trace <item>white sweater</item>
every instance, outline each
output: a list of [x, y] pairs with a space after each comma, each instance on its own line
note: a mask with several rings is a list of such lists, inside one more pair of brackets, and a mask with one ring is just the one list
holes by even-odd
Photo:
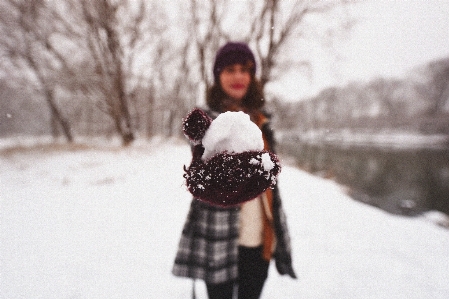
[[242, 204], [240, 214], [239, 237], [239, 245], [247, 247], [256, 247], [262, 245], [263, 237], [263, 210], [261, 198], [257, 196], [257, 198], [246, 202]]

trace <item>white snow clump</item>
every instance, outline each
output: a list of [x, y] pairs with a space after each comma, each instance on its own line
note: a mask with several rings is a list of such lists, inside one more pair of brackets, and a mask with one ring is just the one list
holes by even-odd
[[267, 153], [263, 153], [261, 159], [262, 157], [262, 165], [265, 171], [269, 171], [274, 168], [275, 165], [271, 159], [270, 155]]
[[270, 155], [267, 153], [263, 153], [262, 155], [257, 157], [258, 158], [262, 160], [260, 161], [255, 158], [252, 158], [249, 162], [250, 164], [255, 165], [262, 165], [264, 170], [267, 171], [269, 171], [274, 168], [275, 164], [274, 163], [271, 159]]
[[240, 153], [246, 151], [259, 151], [264, 149], [264, 144], [261, 131], [258, 126], [251, 121], [249, 115], [241, 112], [226, 112], [219, 115], [211, 124], [206, 132], [202, 142], [205, 150], [201, 159], [204, 161], [210, 158], [214, 155], [221, 152], [226, 151], [229, 153]]

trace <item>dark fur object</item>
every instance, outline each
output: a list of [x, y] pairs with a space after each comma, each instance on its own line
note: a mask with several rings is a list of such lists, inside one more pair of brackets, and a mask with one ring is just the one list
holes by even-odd
[[[186, 180], [187, 188], [194, 197], [214, 205], [223, 206], [233, 206], [255, 198], [267, 189], [274, 185], [281, 168], [277, 156], [266, 151], [248, 151], [241, 153], [222, 153], [215, 155], [204, 163], [201, 159], [194, 158], [189, 168], [185, 168], [185, 172], [184, 176]], [[267, 152], [275, 166], [269, 171], [265, 170], [261, 162], [261, 155]], [[194, 156], [201, 157], [200, 153], [201, 149], [197, 146], [197, 154], [194, 150]], [[255, 164], [255, 159], [259, 162]]]
[[[223, 206], [233, 206], [255, 198], [269, 188], [275, 185], [277, 176], [281, 169], [279, 161], [276, 155], [267, 151], [248, 151], [241, 153], [233, 153], [223, 152], [215, 155], [206, 161], [201, 160], [204, 149], [201, 142], [212, 121], [212, 119], [203, 111], [199, 109], [193, 109], [183, 121], [183, 131], [187, 138], [194, 144], [192, 161], [189, 167], [184, 167], [185, 172], [184, 176], [188, 190], [196, 198], [214, 205]], [[262, 161], [262, 154], [268, 153], [275, 166], [269, 170], [265, 170]]]
[[183, 121], [183, 131], [186, 137], [191, 141], [196, 144], [200, 142], [203, 138], [212, 121], [212, 120], [205, 112], [200, 109], [196, 108], [196, 109], [192, 110]]

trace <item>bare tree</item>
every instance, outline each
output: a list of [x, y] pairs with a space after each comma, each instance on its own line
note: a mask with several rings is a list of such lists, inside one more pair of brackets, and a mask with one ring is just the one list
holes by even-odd
[[58, 134], [58, 127], [60, 127], [65, 137], [69, 142], [73, 142], [73, 137], [70, 122], [63, 114], [55, 98], [55, 89], [58, 83], [58, 78], [54, 75], [57, 71], [66, 66], [66, 62], [63, 56], [55, 49], [52, 38], [59, 31], [52, 22], [47, 22], [47, 20], [56, 20], [59, 16], [52, 10], [51, 10], [45, 1], [32, 1], [8, 0], [1, 3], [0, 24], [0, 45], [2, 53], [8, 59], [2, 62], [2, 69], [13, 77], [19, 77], [23, 84], [34, 85], [43, 95], [50, 109], [51, 119], [51, 126], [54, 137]]
[[[197, 63], [201, 79], [206, 87], [210, 86], [211, 80], [209, 73], [214, 54], [223, 41], [234, 40], [240, 40], [246, 42], [255, 47], [257, 57], [260, 62], [259, 66], [261, 83], [264, 88], [267, 83], [277, 79], [276, 75], [285, 71], [286, 67], [303, 67], [310, 68], [310, 62], [304, 60], [288, 61], [282, 56], [288, 46], [294, 46], [300, 39], [304, 37], [307, 30], [311, 30], [307, 20], [310, 16], [323, 15], [360, 0], [312, 0], [282, 1], [278, 0], [256, 1], [242, 1], [237, 12], [231, 10], [232, 6], [226, 0], [206, 2], [195, 0], [190, 0], [190, 25], [193, 41], [197, 55]], [[341, 26], [333, 31], [348, 30], [352, 24], [352, 20], [348, 16], [347, 19], [342, 18], [340, 23], [334, 26]], [[314, 38], [319, 39], [316, 34]]]
[[213, 58], [213, 56], [223, 40], [227, 37], [222, 28], [227, 11], [227, 1], [212, 1], [190, 0], [190, 19], [189, 34], [193, 40], [193, 44], [196, 52], [201, 80], [205, 85], [206, 89], [210, 86], [211, 79], [209, 71]]
[[448, 106], [449, 96], [449, 58], [436, 62], [430, 63], [427, 69], [430, 74], [429, 85], [431, 95], [430, 100], [432, 104], [427, 113], [432, 116], [434, 116], [440, 113], [443, 113], [445, 106]]
[[[307, 17], [319, 14], [323, 15], [344, 5], [355, 2], [350, 0], [312, 0], [294, 1], [287, 7], [282, 7], [282, 5], [287, 3], [279, 0], [266, 0], [259, 9], [252, 3], [249, 11], [254, 13], [251, 21], [248, 39], [247, 40], [255, 43], [257, 52], [261, 63], [261, 83], [263, 87], [269, 82], [276, 78], [274, 76], [276, 69], [280, 67], [281, 62], [279, 56], [284, 48], [296, 40], [303, 36], [307, 26], [305, 26]], [[350, 18], [343, 20], [339, 26], [342, 26], [344, 30], [348, 29], [351, 23]], [[297, 66], [308, 66], [309, 63], [304, 61], [289, 62], [290, 65]]]
[[[177, 36], [184, 36], [183, 40], [171, 44], [165, 39], [158, 39], [160, 51], [156, 51], [153, 55], [154, 62], [151, 67], [155, 71], [161, 68], [150, 80], [153, 93], [157, 93], [162, 103], [154, 105], [157, 100], [151, 97], [153, 108], [158, 109], [158, 113], [163, 118], [158, 121], [164, 125], [164, 135], [175, 136], [181, 133], [180, 129], [182, 119], [193, 106], [200, 105], [205, 95], [205, 91], [210, 87], [212, 80], [210, 72], [212, 62], [216, 51], [226, 38], [222, 28], [222, 22], [227, 13], [227, 0], [213, 1], [190, 0], [186, 10], [183, 2], [183, 9], [178, 18]], [[170, 89], [169, 91], [164, 93], [159, 90], [156, 83]], [[168, 76], [164, 74], [168, 69]], [[158, 82], [154, 82], [156, 78]]]
[[181, 121], [192, 107], [194, 107], [197, 103], [195, 95], [196, 93], [196, 82], [190, 78], [194, 77], [194, 75], [190, 67], [189, 60], [189, 52], [190, 44], [187, 40], [181, 48], [180, 54], [181, 60], [179, 63], [179, 69], [174, 83], [173, 94], [176, 101], [173, 102], [171, 118], [169, 125], [171, 129], [171, 134], [176, 136], [181, 134]]
[[[39, 1], [8, 0], [0, 4], [0, 29], [2, 33], [0, 50], [2, 56], [8, 58], [1, 61], [1, 69], [8, 72], [8, 79], [19, 85], [19, 80], [26, 81], [26, 85], [36, 84], [46, 98], [54, 118], [53, 124], [59, 123], [71, 141], [71, 125], [63, 115], [60, 106], [64, 98], [70, 105], [63, 106], [76, 124], [82, 119], [92, 122], [99, 121], [105, 123], [101, 112], [110, 117], [117, 133], [121, 136], [123, 144], [127, 145], [134, 140], [136, 131], [145, 123], [144, 128], [149, 128], [148, 132], [157, 133], [165, 122], [173, 124], [177, 121], [176, 109], [180, 107], [177, 100], [169, 100], [173, 95], [187, 92], [181, 72], [173, 72], [173, 61], [177, 61], [185, 71], [191, 69], [185, 66], [190, 63], [183, 55], [179, 55], [165, 31], [171, 25], [158, 7], [155, 1], [136, 0], [63, 1]], [[105, 125], [95, 126], [104, 129]], [[31, 77], [29, 70], [33, 71]]]
[[[217, 48], [229, 40], [243, 40], [255, 48], [263, 85], [276, 79], [276, 74], [284, 68], [283, 55], [287, 46], [294, 44], [301, 33], [307, 16], [327, 12], [347, 1], [342, 0], [314, 1], [249, 1], [239, 2], [241, 14], [246, 14], [235, 23], [236, 16], [230, 9], [237, 3], [226, 0], [208, 1], [190, 0], [187, 12], [178, 14], [180, 24], [169, 23], [167, 18], [158, 11], [157, 1], [139, 0], [69, 0], [65, 1], [47, 0], [5, 0], [0, 3], [0, 55], [8, 58], [0, 60], [1, 69], [8, 72], [8, 77], [33, 83], [38, 87], [50, 108], [55, 127], [62, 130], [68, 140], [73, 139], [72, 130], [81, 119], [91, 122], [101, 122], [98, 128], [112, 127], [121, 137], [125, 146], [133, 141], [139, 130], [146, 131], [148, 135], [159, 134], [175, 135], [182, 116], [193, 106], [200, 104], [205, 92], [212, 82], [211, 67]], [[99, 111], [103, 111], [111, 120], [105, 122]], [[71, 100], [70, 104], [75, 106], [62, 105], [64, 99]], [[177, 30], [175, 38], [167, 32]], [[288, 10], [285, 3], [291, 3]]]
[[[144, 1], [140, 1], [140, 5], [135, 14], [131, 13], [131, 1], [112, 1], [108, 0], [94, 1], [82, 0], [80, 3], [82, 7], [82, 15], [87, 25], [87, 39], [89, 54], [95, 67], [95, 71], [99, 77], [100, 89], [108, 113], [114, 121], [115, 127], [122, 139], [124, 145], [130, 144], [135, 138], [135, 134], [132, 122], [129, 104], [129, 86], [128, 77], [130, 58], [131, 54], [127, 53], [126, 51], [135, 47], [142, 32], [142, 24], [145, 17], [146, 10]], [[126, 19], [127, 24], [121, 22], [122, 19]]]

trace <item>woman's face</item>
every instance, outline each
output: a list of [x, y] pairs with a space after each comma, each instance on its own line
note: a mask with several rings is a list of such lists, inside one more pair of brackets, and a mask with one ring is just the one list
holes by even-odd
[[241, 64], [235, 64], [225, 67], [224, 70], [220, 74], [220, 83], [223, 90], [228, 96], [237, 101], [241, 101], [246, 94], [248, 90], [251, 80], [251, 69], [248, 67]]

